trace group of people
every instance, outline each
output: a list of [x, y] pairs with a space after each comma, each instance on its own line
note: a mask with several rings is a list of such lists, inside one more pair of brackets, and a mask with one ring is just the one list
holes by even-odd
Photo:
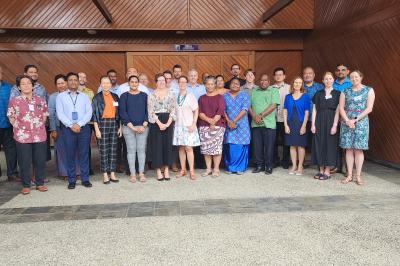
[[[0, 139], [5, 151], [9, 181], [21, 176], [24, 194], [29, 194], [32, 180], [40, 192], [47, 191], [45, 175], [46, 163], [51, 157], [50, 138], [54, 140], [55, 159], [59, 176], [68, 177], [68, 189], [74, 189], [78, 175], [83, 186], [92, 187], [88, 177], [91, 173], [91, 147], [92, 131], [96, 138], [100, 156], [100, 166], [104, 185], [119, 181], [115, 173], [124, 165], [131, 182], [146, 181], [145, 171], [148, 166], [156, 170], [157, 181], [170, 180], [170, 170], [180, 164], [180, 171], [175, 176], [196, 179], [195, 166], [201, 167], [205, 161], [205, 169], [201, 176], [219, 177], [221, 160], [227, 174], [243, 174], [248, 168], [250, 157], [254, 165], [253, 173], [272, 174], [274, 168], [280, 165], [292, 175], [303, 175], [306, 150], [311, 151], [312, 161], [319, 168], [314, 178], [320, 180], [329, 179], [332, 173], [342, 171], [342, 149], [345, 149], [347, 174], [341, 183], [352, 182], [354, 163], [356, 167], [355, 182], [362, 186], [361, 170], [364, 158], [363, 151], [368, 149], [369, 122], [368, 115], [372, 110], [375, 96], [372, 88], [362, 84], [363, 74], [357, 70], [350, 72], [346, 65], [338, 64], [335, 75], [327, 71], [322, 78], [323, 84], [316, 82], [314, 70], [310, 67], [304, 68], [302, 77], [296, 77], [290, 85], [286, 83], [285, 69], [281, 67], [274, 69], [272, 82], [267, 74], [262, 74], [256, 86], [254, 70], [247, 69], [242, 79], [240, 66], [234, 63], [231, 67], [232, 77], [226, 81], [222, 75], [205, 75], [200, 83], [197, 70], [192, 69], [184, 76], [180, 65], [174, 65], [172, 69], [155, 75], [156, 89], [149, 88], [148, 77], [131, 67], [126, 71], [126, 83], [117, 85], [117, 71], [111, 70], [98, 81], [100, 85], [95, 95], [86, 85], [86, 74], [82, 72], [56, 75], [54, 81], [57, 91], [48, 96], [46, 89], [38, 82], [38, 68], [34, 65], [25, 66], [23, 75], [18, 76], [14, 87], [2, 80], [2, 72], [0, 67]], [[279, 160], [280, 149], [283, 156]]]

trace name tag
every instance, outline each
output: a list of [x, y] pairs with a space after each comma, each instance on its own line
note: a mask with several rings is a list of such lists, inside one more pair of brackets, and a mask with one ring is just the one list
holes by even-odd
[[113, 105], [114, 107], [118, 107], [119, 105], [119, 103], [114, 101], [113, 100]]
[[33, 112], [34, 110], [34, 105], [32, 104], [30, 104], [28, 105], [29, 111]]
[[332, 95], [326, 95], [325, 97], [326, 101], [327, 99], [331, 99], [332, 97]]
[[77, 121], [78, 119], [78, 112], [74, 111], [72, 113], [72, 119], [73, 121]]

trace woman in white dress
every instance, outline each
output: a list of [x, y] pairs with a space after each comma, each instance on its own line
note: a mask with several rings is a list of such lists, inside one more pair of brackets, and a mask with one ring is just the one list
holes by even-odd
[[182, 76], [178, 79], [179, 93], [177, 96], [177, 116], [174, 129], [173, 145], [179, 146], [179, 157], [181, 166], [181, 170], [176, 177], [181, 177], [186, 176], [186, 158], [189, 165], [189, 173], [192, 180], [196, 179], [194, 171], [194, 158], [193, 147], [201, 145], [197, 128], [198, 110], [198, 103], [193, 93], [187, 92], [187, 86], [188, 80], [186, 76]]

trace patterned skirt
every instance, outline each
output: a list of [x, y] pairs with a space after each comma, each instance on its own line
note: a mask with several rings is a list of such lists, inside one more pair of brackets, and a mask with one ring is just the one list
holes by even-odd
[[212, 129], [208, 126], [200, 126], [199, 129], [200, 143], [201, 141], [200, 147], [201, 153], [207, 155], [222, 155], [223, 139], [225, 131], [225, 129], [226, 128], [217, 126], [213, 129]]
[[183, 126], [175, 126], [174, 130], [173, 145], [178, 146], [189, 146], [193, 147], [198, 146], [200, 145], [200, 141], [198, 132], [197, 128], [192, 132], [190, 133], [187, 127]]

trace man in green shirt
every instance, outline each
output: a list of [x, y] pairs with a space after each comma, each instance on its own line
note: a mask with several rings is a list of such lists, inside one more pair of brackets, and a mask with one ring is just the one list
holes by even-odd
[[273, 86], [269, 86], [269, 79], [267, 74], [262, 74], [260, 82], [260, 87], [253, 90], [251, 94], [251, 103], [250, 112], [252, 119], [251, 128], [252, 126], [252, 138], [254, 153], [254, 168], [253, 173], [258, 173], [265, 170], [265, 174], [272, 174], [273, 164], [273, 156], [276, 134], [276, 109], [280, 102], [280, 97], [279, 90]]

